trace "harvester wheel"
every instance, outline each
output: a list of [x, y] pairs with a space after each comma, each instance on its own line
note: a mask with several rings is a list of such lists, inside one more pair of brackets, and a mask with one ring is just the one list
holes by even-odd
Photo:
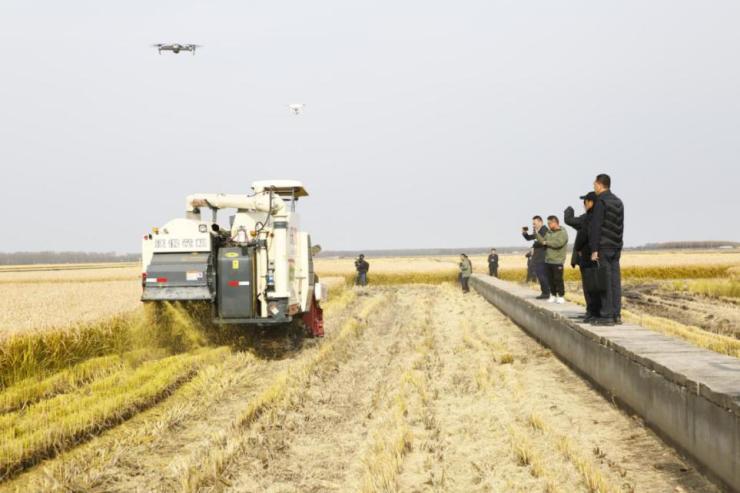
[[307, 329], [307, 331], [310, 337], [323, 337], [324, 335], [323, 311], [316, 299], [312, 299], [309, 311], [303, 314], [303, 321]]

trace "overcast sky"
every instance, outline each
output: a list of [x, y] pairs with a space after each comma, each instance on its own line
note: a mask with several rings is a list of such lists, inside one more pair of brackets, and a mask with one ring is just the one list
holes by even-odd
[[[673, 240], [740, 240], [737, 216], [740, 211], [740, 5], [739, 1], [629, 0], [599, 1], [285, 1], [51, 1], [1, 0], [0, 9], [0, 191], [4, 205], [0, 250], [76, 250], [136, 252], [145, 231], [183, 214], [185, 195], [195, 192], [246, 193], [255, 179], [287, 178], [303, 180], [311, 195], [301, 205], [303, 224], [326, 249], [445, 247], [524, 244], [518, 232], [534, 213], [561, 215], [565, 205], [579, 206], [578, 196], [590, 189], [596, 172], [611, 173], [614, 192], [626, 202], [626, 244]], [[158, 53], [150, 44], [160, 42], [198, 43], [204, 45], [195, 55]], [[304, 115], [291, 116], [288, 103], [306, 103]]]

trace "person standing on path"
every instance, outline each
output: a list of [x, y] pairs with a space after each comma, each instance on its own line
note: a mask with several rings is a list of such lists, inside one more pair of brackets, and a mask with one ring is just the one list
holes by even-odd
[[357, 272], [355, 284], [359, 286], [367, 286], [367, 276], [369, 269], [369, 263], [365, 259], [364, 254], [360, 254], [357, 260], [355, 260], [355, 267]]
[[534, 266], [532, 261], [533, 249], [529, 249], [525, 255], [527, 268], [527, 273], [525, 283], [535, 282], [537, 279], [534, 270]]
[[460, 271], [459, 277], [462, 289], [464, 293], [469, 293], [469, 279], [472, 274], [472, 264], [470, 260], [466, 254], [462, 253], [460, 256], [460, 261], [459, 265]]
[[548, 279], [550, 295], [548, 301], [552, 303], [564, 304], [564, 293], [563, 267], [566, 259], [568, 239], [567, 231], [560, 226], [559, 220], [556, 216], [552, 215], [548, 217], [548, 223], [549, 231], [543, 236], [538, 234], [537, 239], [546, 248], [545, 265]]
[[495, 248], [494, 247], [488, 257], [489, 276], [498, 277], [499, 257]]
[[533, 247], [532, 261], [535, 273], [540, 284], [541, 294], [536, 299], [548, 299], [550, 290], [545, 265], [545, 248], [536, 237], [539, 235], [544, 237], [548, 230], [544, 225], [541, 216], [537, 215], [532, 218], [533, 224], [533, 234], [529, 234], [527, 226], [522, 228], [522, 234], [525, 239], [529, 241], [534, 240]]
[[594, 191], [597, 196], [589, 229], [589, 244], [591, 251], [591, 260], [602, 266], [606, 266], [606, 288], [601, 295], [601, 315], [590, 322], [595, 325], [608, 325], [621, 324], [621, 272], [620, 261], [623, 244], [624, 220], [624, 206], [622, 200], [611, 192], [611, 180], [608, 174], [599, 174], [594, 181]]
[[586, 315], [583, 322], [589, 322], [595, 318], [600, 316], [600, 310], [601, 300], [599, 291], [593, 291], [587, 286], [586, 279], [590, 272], [589, 269], [595, 269], [598, 265], [591, 260], [591, 252], [589, 244], [589, 227], [593, 211], [593, 207], [597, 197], [595, 192], [589, 192], [580, 198], [583, 202], [585, 213], [575, 218], [574, 209], [571, 207], [566, 208], [564, 214], [564, 222], [576, 230], [577, 234], [574, 242], [571, 265], [574, 269], [577, 264], [581, 270], [582, 283], [582, 287], [586, 304]]

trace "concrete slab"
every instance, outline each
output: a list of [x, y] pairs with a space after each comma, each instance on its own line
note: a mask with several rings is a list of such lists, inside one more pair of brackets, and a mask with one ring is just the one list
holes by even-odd
[[531, 290], [516, 284], [475, 274], [471, 279], [471, 286], [529, 333], [549, 347], [561, 358], [611, 396], [641, 416], [649, 426], [689, 456], [710, 475], [732, 490], [740, 491], [740, 359], [698, 348], [684, 341], [655, 332], [635, 324], [609, 327], [593, 326], [579, 322], [575, 317], [584, 310], [571, 302], [559, 305], [536, 299]]

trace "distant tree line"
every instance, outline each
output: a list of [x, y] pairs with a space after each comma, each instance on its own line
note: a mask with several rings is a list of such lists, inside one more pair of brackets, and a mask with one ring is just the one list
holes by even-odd
[[84, 263], [134, 262], [140, 259], [140, 254], [118, 254], [114, 252], [65, 252], [44, 251], [40, 252], [20, 252], [0, 253], [0, 265], [42, 264]]
[[649, 243], [643, 246], [637, 247], [634, 249], [645, 250], [683, 249], [714, 249], [724, 247], [730, 247], [735, 248], [740, 247], [740, 242], [724, 241], [675, 241], [673, 242]]

